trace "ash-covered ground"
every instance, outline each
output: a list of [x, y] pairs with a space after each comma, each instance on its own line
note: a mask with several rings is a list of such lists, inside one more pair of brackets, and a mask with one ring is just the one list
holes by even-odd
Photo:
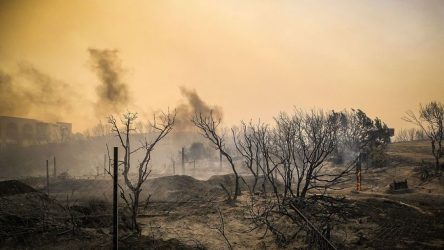
[[[331, 242], [339, 249], [442, 249], [444, 245], [442, 234], [444, 230], [444, 178], [440, 176], [424, 181], [422, 177], [423, 173], [420, 163], [425, 156], [421, 155], [423, 143], [411, 142], [390, 144], [388, 151], [391, 163], [385, 167], [363, 170], [362, 191], [356, 193], [354, 180], [342, 184], [342, 190], [331, 191], [330, 196], [343, 197], [346, 205], [344, 222], [333, 226], [331, 230]], [[185, 175], [152, 177], [143, 185], [142, 200], [151, 195], [148, 203], [141, 204], [141, 212], [138, 218], [142, 228], [141, 236], [135, 236], [126, 229], [125, 210], [122, 203], [120, 209], [120, 249], [229, 249], [223, 236], [219, 230], [221, 214], [224, 220], [225, 236], [234, 249], [279, 249], [275, 237], [263, 226], [255, 226], [249, 210], [251, 200], [246, 185], [242, 185], [243, 193], [236, 203], [226, 203], [225, 193], [219, 184], [223, 183], [228, 187], [234, 177], [230, 175], [215, 175], [207, 179], [198, 179]], [[110, 249], [112, 236], [111, 219], [111, 201], [112, 187], [111, 178], [106, 175], [89, 179], [69, 178], [51, 178], [49, 187], [50, 195], [46, 195], [45, 178], [38, 177], [0, 182], [0, 248], [5, 249]], [[388, 186], [395, 180], [407, 180], [409, 189], [393, 193]], [[308, 248], [301, 233], [286, 249]], [[244, 173], [245, 181], [251, 184], [252, 178]]]

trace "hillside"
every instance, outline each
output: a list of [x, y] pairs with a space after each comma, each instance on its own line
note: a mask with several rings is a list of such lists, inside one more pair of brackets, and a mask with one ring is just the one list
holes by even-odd
[[432, 161], [433, 157], [431, 153], [431, 145], [429, 141], [411, 141], [407, 142], [397, 142], [389, 144], [387, 150], [388, 155], [393, 159], [404, 163], [417, 164], [421, 163], [422, 160], [428, 161]]

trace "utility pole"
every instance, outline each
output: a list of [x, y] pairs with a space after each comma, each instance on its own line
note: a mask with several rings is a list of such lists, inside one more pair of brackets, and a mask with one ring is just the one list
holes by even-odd
[[49, 196], [49, 160], [46, 160], [46, 178], [47, 186], [46, 184], [47, 189], [47, 193]]
[[118, 175], [118, 147], [114, 147], [114, 161], [113, 182], [113, 249], [116, 250], [118, 249], [118, 213], [117, 206], [118, 201], [117, 197]]

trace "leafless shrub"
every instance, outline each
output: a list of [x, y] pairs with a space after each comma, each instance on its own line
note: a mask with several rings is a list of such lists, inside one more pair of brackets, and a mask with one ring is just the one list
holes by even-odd
[[69, 217], [68, 218], [68, 222], [70, 223], [71, 227], [71, 232], [74, 234], [78, 232], [79, 231], [79, 227], [78, 220], [76, 217], [75, 213], [72, 208], [76, 203], [78, 201], [74, 200], [73, 201], [74, 191], [72, 191], [71, 196], [67, 195], [66, 197], [66, 201], [63, 207], [64, 209], [67, 213]]
[[225, 224], [224, 217], [220, 209], [221, 208], [217, 208], [218, 214], [219, 222], [217, 226], [211, 227], [213, 229], [217, 231], [223, 238], [227, 246], [230, 250], [234, 249], [233, 248], [228, 238], [227, 237], [225, 230]]

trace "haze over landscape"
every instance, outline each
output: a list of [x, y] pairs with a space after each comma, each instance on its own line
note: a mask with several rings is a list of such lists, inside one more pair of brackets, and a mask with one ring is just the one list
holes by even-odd
[[[223, 109], [225, 125], [230, 126], [242, 120], [261, 119], [268, 122], [280, 111], [291, 111], [293, 107], [333, 109], [360, 108], [371, 117], [378, 117], [397, 130], [412, 126], [399, 119], [406, 111], [430, 100], [444, 101], [444, 24], [444, 4], [440, 1], [332, 1], [326, 2], [308, 1], [53, 1], [10, 1], [0, 0], [0, 75], [2, 106], [0, 115], [6, 115], [72, 122], [74, 131], [82, 131], [91, 127], [110, 113], [131, 110], [149, 116], [154, 111], [176, 108], [187, 101], [186, 91], [194, 91], [211, 106], [216, 105]], [[106, 85], [110, 72], [115, 73], [112, 87]], [[105, 96], [108, 90], [120, 90], [118, 95]], [[105, 70], [97, 66], [104, 60], [110, 63]]]
[[444, 0], [332, 0], [328, 1], [200, 0], [119, 1], [115, 0], [0, 0], [0, 249], [259, 249], [444, 249], [444, 40]]

